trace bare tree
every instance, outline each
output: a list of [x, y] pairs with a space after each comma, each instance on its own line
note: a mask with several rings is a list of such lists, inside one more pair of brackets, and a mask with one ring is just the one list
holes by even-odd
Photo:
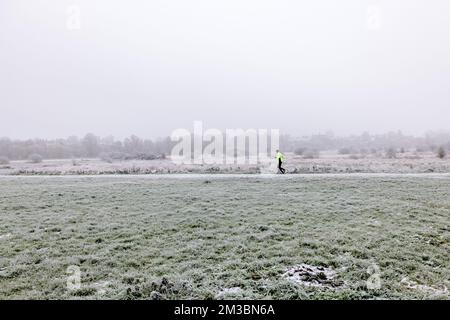
[[43, 161], [43, 157], [39, 154], [35, 153], [36, 154], [32, 154], [29, 156], [29, 160], [33, 163], [41, 163]]
[[93, 134], [89, 133], [83, 138], [82, 142], [83, 148], [86, 156], [89, 157], [97, 157], [100, 151], [99, 144], [99, 138]]
[[437, 154], [438, 158], [443, 159], [446, 157], [446, 151], [444, 147], [442, 146], [438, 148]]
[[390, 159], [396, 158], [397, 154], [397, 152], [395, 148], [391, 147], [386, 151], [386, 157]]
[[8, 157], [4, 156], [0, 156], [0, 165], [5, 165], [9, 164], [9, 161]]

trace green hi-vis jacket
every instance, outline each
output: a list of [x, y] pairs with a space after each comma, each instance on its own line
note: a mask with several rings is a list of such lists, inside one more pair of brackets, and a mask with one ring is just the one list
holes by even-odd
[[276, 155], [276, 159], [278, 160], [281, 159], [282, 163], [285, 159], [284, 155], [280, 152], [279, 151]]

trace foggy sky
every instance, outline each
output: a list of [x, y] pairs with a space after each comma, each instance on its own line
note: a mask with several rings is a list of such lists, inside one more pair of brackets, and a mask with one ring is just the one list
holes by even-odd
[[[299, 136], [331, 130], [342, 135], [369, 131], [373, 133], [401, 130], [406, 133], [421, 134], [427, 130], [448, 129], [450, 113], [450, 0], [371, 0], [317, 0], [313, 1], [263, 0], [132, 0], [128, 1], [102, 0], [0, 0], [0, 135], [16, 138], [56, 138], [93, 132], [100, 135], [155, 137], [169, 135], [176, 128], [192, 129], [193, 120], [202, 120], [205, 128], [279, 128], [281, 132]], [[69, 26], [73, 12], [67, 9], [73, 4], [80, 8], [80, 30]]]

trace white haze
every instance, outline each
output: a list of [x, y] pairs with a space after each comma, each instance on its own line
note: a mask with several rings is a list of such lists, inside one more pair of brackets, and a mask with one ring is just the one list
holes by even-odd
[[[344, 135], [366, 131], [374, 133], [401, 130], [406, 133], [421, 134], [427, 130], [447, 129], [450, 116], [450, 0], [382, 0], [378, 1], [344, 0], [289, 1], [285, 0], [173, 0], [169, 1], [59, 0], [0, 0], [0, 136], [19, 138], [41, 137], [46, 138], [64, 137], [92, 132], [99, 135], [113, 135], [119, 138], [133, 134], [145, 137], [165, 136], [180, 127], [191, 129], [194, 119], [203, 121], [205, 127], [230, 128], [279, 128], [284, 134], [301, 135], [332, 130], [337, 134]], [[67, 8], [73, 5], [80, 7], [80, 30], [72, 30], [66, 26], [68, 17]]]

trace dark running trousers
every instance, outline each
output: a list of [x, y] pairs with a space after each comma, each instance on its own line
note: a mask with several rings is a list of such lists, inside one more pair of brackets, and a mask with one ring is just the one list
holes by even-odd
[[285, 169], [280, 166], [282, 166], [282, 162], [280, 158], [277, 160], [279, 160], [278, 163], [278, 167], [279, 171], [283, 174], [285, 173]]

